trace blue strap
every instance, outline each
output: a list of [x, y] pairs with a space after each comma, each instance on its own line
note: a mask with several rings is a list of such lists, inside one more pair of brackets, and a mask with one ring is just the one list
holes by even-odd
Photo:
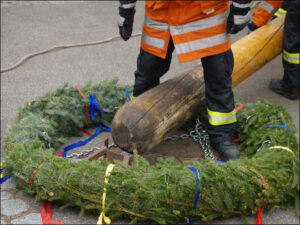
[[[10, 176], [5, 176], [0, 179], [0, 184], [1, 184], [6, 181], [9, 177]], [[4, 172], [3, 171], [3, 168], [0, 168], [0, 173]]]
[[98, 104], [96, 99], [92, 93], [90, 93], [89, 99], [90, 107], [89, 105], [90, 113], [92, 120], [95, 120], [96, 118], [94, 113], [95, 109], [96, 109], [101, 119], [102, 115], [102, 112], [99, 105]]
[[100, 124], [102, 127], [103, 132], [111, 132], [111, 128], [102, 124]]
[[5, 176], [1, 178], [0, 183], [1, 184], [5, 182], [9, 177], [10, 176]]
[[83, 141], [79, 141], [74, 143], [70, 145], [65, 147], [62, 156], [63, 157], [65, 158], [66, 156], [66, 152], [75, 148], [82, 146], [86, 144], [96, 137], [102, 130], [102, 126], [100, 123], [100, 125], [94, 134], [85, 140]]
[[126, 96], [128, 101], [132, 100], [131, 99], [130, 96], [128, 89], [129, 88], [125, 88]]
[[[197, 207], [198, 202], [201, 191], [200, 179], [199, 178], [198, 172], [195, 168], [191, 167], [189, 167], [187, 168], [191, 170], [189, 171], [192, 171], [195, 177], [197, 182], [197, 186], [198, 188], [195, 200], [193, 209], [196, 209]], [[192, 217], [190, 217], [189, 220], [189, 224], [191, 225], [193, 224]], [[217, 160], [217, 162], [222, 163], [226, 162], [222, 160]]]
[[[76, 142], [70, 145], [65, 147], [63, 152], [62, 157], [64, 157], [65, 159], [67, 151], [71, 150], [78, 147], [82, 146], [88, 143], [101, 133], [101, 131], [108, 132], [112, 131], [111, 130], [110, 128], [100, 123], [98, 128], [94, 134], [85, 140]], [[101, 119], [102, 115], [102, 113], [100, 107], [97, 102], [97, 101], [93, 94], [91, 93], [89, 98], [90, 104], [90, 112], [92, 120], [95, 120], [96, 118], [94, 114], [94, 113], [95, 108]]]
[[[198, 202], [201, 190], [200, 180], [199, 179], [198, 172], [195, 168], [191, 167], [188, 167], [188, 169], [192, 172], [193, 172], [194, 175], [196, 179], [197, 185], [197, 192], [195, 200], [193, 209], [196, 209], [197, 207]], [[190, 217], [189, 220], [189, 224], [191, 225], [193, 224], [192, 217]]]
[[269, 128], [276, 127], [280, 127], [290, 131], [292, 130], [287, 126], [285, 125], [267, 125], [264, 127]]
[[32, 139], [25, 137], [21, 137], [16, 139], [12, 142], [15, 143], [19, 141], [25, 140], [28, 141], [32, 141]]

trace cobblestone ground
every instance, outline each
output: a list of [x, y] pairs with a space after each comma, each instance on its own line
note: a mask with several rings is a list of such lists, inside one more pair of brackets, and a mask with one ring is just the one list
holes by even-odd
[[[16, 188], [16, 181], [11, 178], [1, 185], [1, 224], [43, 224], [42, 221], [40, 212], [42, 207], [43, 202], [35, 202], [34, 197], [26, 194]], [[63, 211], [59, 210], [60, 205], [53, 204], [52, 207], [53, 215], [53, 219], [64, 222], [66, 224], [96, 224], [97, 220], [97, 215], [86, 215], [80, 218], [78, 215], [80, 210], [76, 209], [68, 209]]]
[[36, 211], [22, 195], [21, 191], [15, 188], [16, 183], [15, 183], [14, 179], [9, 179], [1, 185], [1, 224], [42, 224], [40, 213], [37, 213]]

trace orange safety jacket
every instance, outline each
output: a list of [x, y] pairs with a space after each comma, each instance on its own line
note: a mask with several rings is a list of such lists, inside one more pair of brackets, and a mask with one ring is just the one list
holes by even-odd
[[171, 35], [173, 40], [177, 55], [180, 62], [185, 62], [201, 58], [207, 56], [218, 54], [226, 51], [230, 48], [231, 42], [230, 35], [226, 33], [227, 24], [227, 20], [229, 13], [229, 0], [217, 1], [145, 1], [145, 18], [143, 26], [143, 32], [141, 42], [141, 48], [145, 51], [162, 58], [166, 57], [169, 42]]
[[262, 2], [261, 2], [257, 10], [254, 12], [252, 22], [258, 27], [260, 27], [266, 24], [272, 17], [277, 10], [278, 9], [280, 8], [283, 2], [283, 0], [266, 0]]

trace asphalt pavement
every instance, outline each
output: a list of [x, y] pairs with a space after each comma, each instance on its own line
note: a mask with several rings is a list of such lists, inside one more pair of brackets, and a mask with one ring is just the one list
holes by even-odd
[[[71, 85], [83, 85], [90, 80], [94, 83], [117, 76], [120, 78], [120, 82], [126, 84], [133, 84], [137, 56], [140, 46], [140, 36], [125, 42], [120, 39], [101, 45], [59, 50], [30, 59], [15, 70], [1, 74], [1, 159], [3, 154], [3, 149], [9, 126], [11, 126], [16, 118], [19, 107], [23, 106], [26, 102], [52, 91], [67, 82]], [[29, 1], [25, 2], [1, 2], [1, 68], [9, 67], [25, 55], [57, 45], [101, 40], [118, 34], [117, 22], [118, 18], [117, 10], [118, 1], [66, 2], [44, 1], [38, 2]], [[271, 92], [268, 88], [269, 81], [273, 78], [281, 78], [283, 74], [281, 56], [279, 56], [234, 89], [235, 96], [240, 97], [247, 102], [253, 102], [258, 97], [262, 97], [274, 103], [283, 105], [291, 115], [297, 128], [299, 138], [299, 101], [291, 101]], [[16, 188], [15, 179], [10, 179], [1, 186], [1, 224], [41, 224], [40, 211], [42, 203], [35, 203], [33, 197], [25, 194]], [[56, 203], [53, 207], [53, 219], [62, 221], [66, 224], [96, 224], [98, 215], [85, 215], [81, 219], [78, 215], [79, 211], [75, 208], [59, 211]], [[269, 224], [299, 224], [299, 218], [297, 218], [292, 206], [287, 210], [277, 210], [271, 215], [264, 211], [264, 223]], [[161, 79], [164, 81], [175, 75], [187, 70], [199, 63], [199, 60], [187, 63], [179, 63], [174, 53], [170, 71]], [[144, 15], [144, 2], [138, 1], [134, 27], [134, 33], [140, 32]], [[238, 224], [242, 223], [239, 217], [228, 220], [213, 221], [213, 224]], [[247, 33], [246, 29], [238, 35], [233, 35], [233, 40], [237, 40]], [[255, 216], [250, 216], [249, 220], [252, 224]]]

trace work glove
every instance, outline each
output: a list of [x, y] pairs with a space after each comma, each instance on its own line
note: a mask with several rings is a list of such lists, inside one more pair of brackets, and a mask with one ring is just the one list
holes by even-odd
[[120, 35], [124, 41], [127, 41], [131, 36], [133, 28], [134, 17], [135, 11], [135, 1], [124, 1], [120, 0], [119, 14], [120, 16], [118, 24], [119, 30]]
[[253, 22], [249, 22], [251, 23], [248, 23], [248, 33], [250, 33], [254, 31], [258, 28]]
[[227, 33], [234, 34], [238, 33], [240, 31], [245, 27], [246, 27], [250, 20], [250, 4], [251, 0], [233, 0], [233, 2], [230, 7], [230, 11], [229, 16], [227, 22]]

